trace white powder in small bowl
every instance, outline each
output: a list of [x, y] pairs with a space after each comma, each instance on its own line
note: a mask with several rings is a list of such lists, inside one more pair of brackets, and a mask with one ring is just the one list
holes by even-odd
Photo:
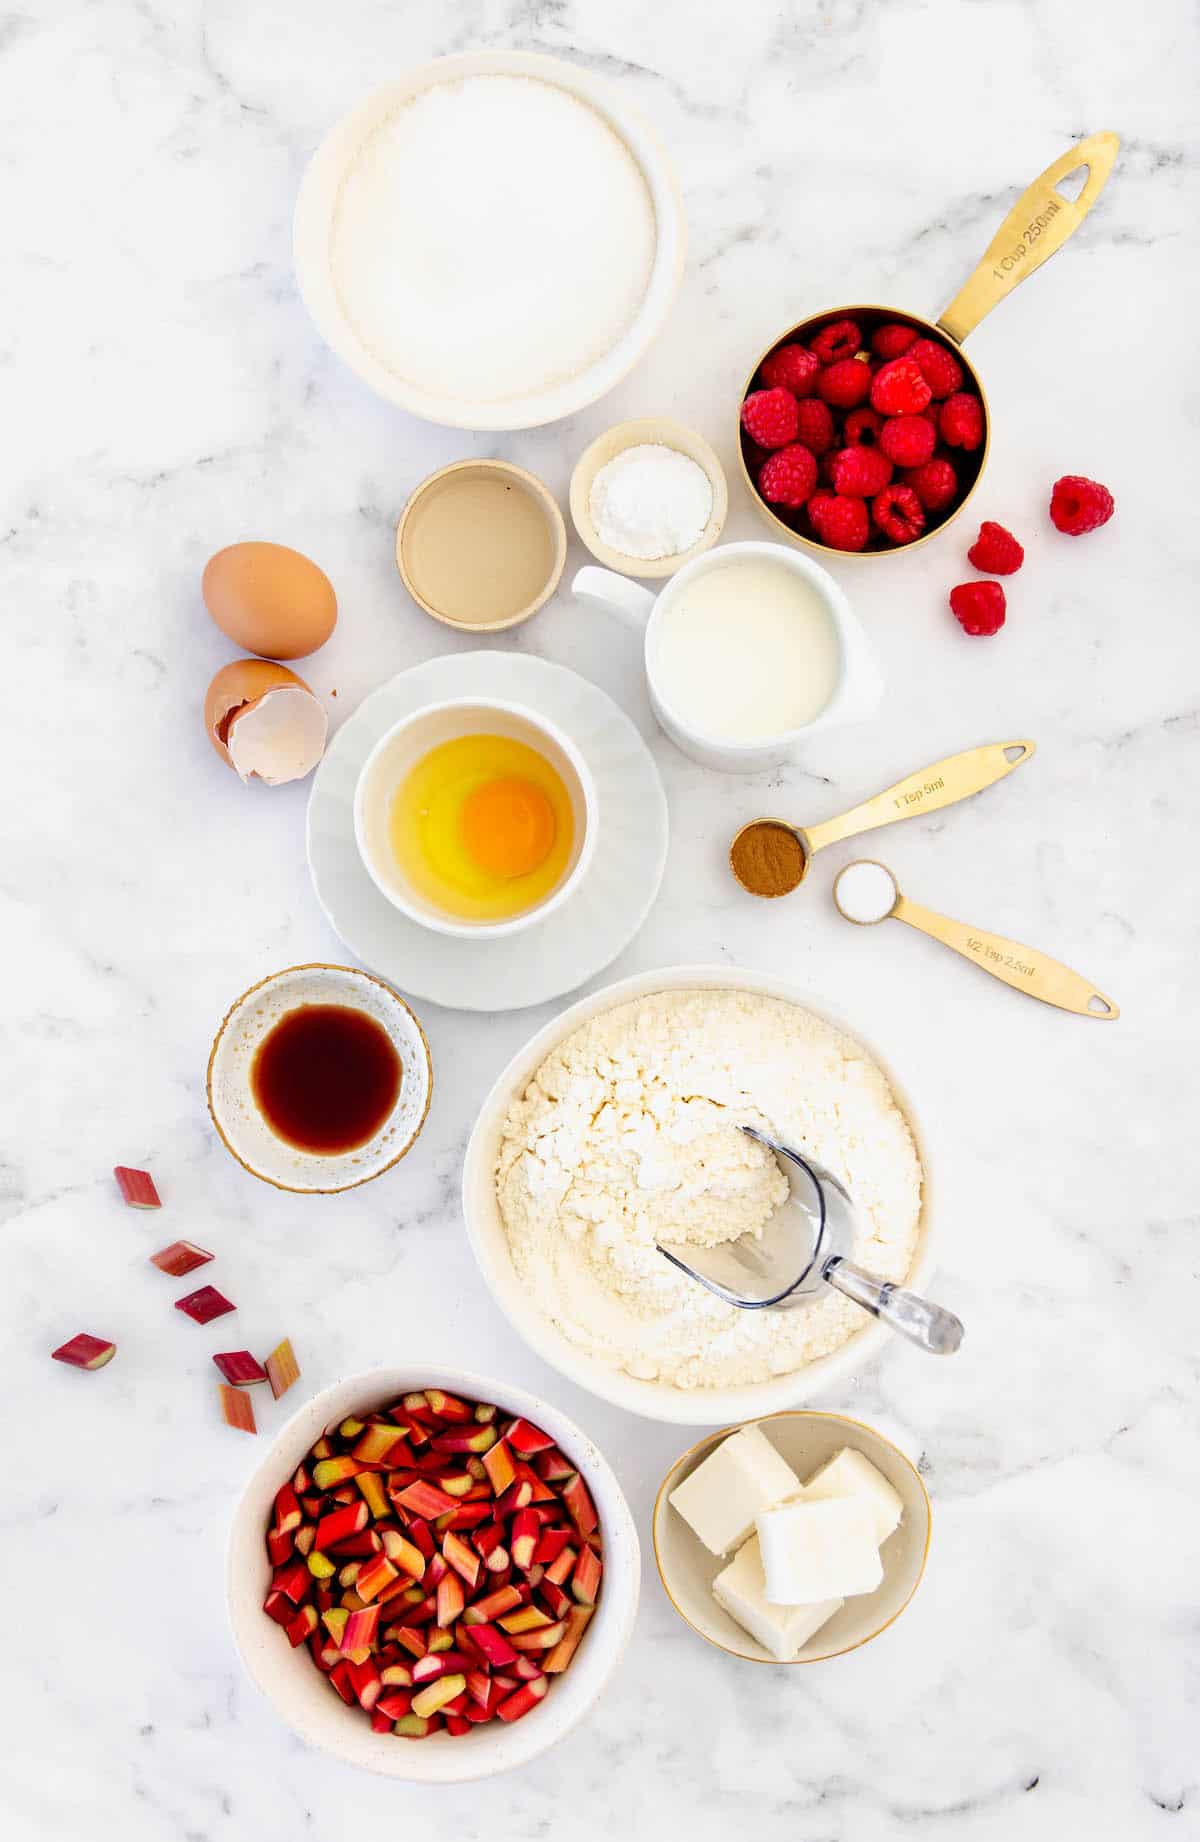
[[713, 490], [708, 474], [693, 458], [661, 443], [645, 443], [623, 449], [595, 474], [589, 496], [589, 513], [601, 542], [610, 549], [641, 560], [654, 560], [682, 554], [699, 541], [712, 514]]
[[626, 144], [594, 108], [559, 87], [533, 78], [483, 75], [431, 86], [387, 115], [364, 141], [343, 179], [331, 233], [330, 260], [341, 307], [365, 348], [397, 377], [431, 394], [490, 403], [539, 392], [575, 376], [606, 355], [631, 327], [646, 295], [656, 251], [656, 213], [643, 173]]

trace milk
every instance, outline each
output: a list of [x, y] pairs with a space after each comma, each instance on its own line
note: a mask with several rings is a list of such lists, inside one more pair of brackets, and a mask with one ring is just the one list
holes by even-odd
[[681, 722], [703, 736], [739, 744], [769, 740], [809, 724], [826, 708], [841, 673], [841, 649], [836, 627], [819, 589], [785, 564], [755, 555], [716, 557], [711, 564], [665, 592], [661, 604], [652, 671], [664, 701]]

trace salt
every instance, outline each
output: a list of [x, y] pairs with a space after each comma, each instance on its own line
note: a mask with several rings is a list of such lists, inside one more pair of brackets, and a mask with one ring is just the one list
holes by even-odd
[[596, 473], [589, 496], [589, 512], [601, 542], [610, 549], [641, 560], [654, 560], [683, 553], [699, 541], [711, 516], [713, 501], [712, 483], [704, 469], [688, 456], [663, 444], [647, 443], [624, 449]]
[[460, 400], [496, 402], [543, 391], [578, 374], [607, 354], [633, 324], [647, 292], [656, 250], [656, 212], [644, 176], [630, 150], [601, 115], [573, 94], [537, 79], [484, 75], [431, 86], [386, 116], [360, 146], [343, 180], [330, 234], [332, 275], [343, 310], [364, 346], [390, 371], [419, 389]]
[[861, 924], [870, 924], [881, 920], [889, 914], [896, 901], [898, 890], [892, 874], [885, 866], [870, 860], [859, 860], [845, 867], [838, 875], [834, 887], [836, 905], [845, 918]]

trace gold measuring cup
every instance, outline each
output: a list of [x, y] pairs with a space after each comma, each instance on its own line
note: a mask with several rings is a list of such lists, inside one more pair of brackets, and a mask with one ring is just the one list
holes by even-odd
[[[796, 342], [806, 345], [823, 325], [844, 318], [857, 322], [866, 343], [883, 323], [903, 323], [939, 343], [949, 343], [964, 370], [965, 382], [979, 395], [984, 417], [984, 439], [975, 451], [954, 450], [960, 495], [958, 504], [920, 538], [900, 547], [875, 538], [862, 552], [846, 552], [825, 545], [790, 524], [760, 497], [747, 463], [746, 439], [739, 423], [739, 451], [744, 479], [753, 501], [775, 533], [825, 555], [845, 559], [913, 551], [942, 532], [963, 509], [984, 469], [990, 444], [990, 412], [980, 376], [960, 346], [981, 320], [1066, 243], [1096, 202], [1112, 170], [1120, 144], [1117, 134], [1102, 130], [1075, 143], [1033, 181], [1002, 222], [980, 262], [936, 322], [906, 310], [868, 304], [828, 307], [786, 330], [757, 359], [739, 399], [738, 414], [763, 362], [781, 345]], [[1071, 175], [1086, 167], [1088, 179], [1075, 199], [1057, 189]]]
[[[840, 870], [833, 887], [834, 901], [843, 917], [857, 925], [870, 926], [893, 917], [939, 941], [1007, 985], [1049, 1005], [1093, 1020], [1110, 1021], [1119, 1018], [1119, 1007], [1077, 972], [1033, 947], [965, 924], [917, 904], [902, 896], [893, 873], [875, 860], [858, 860]], [[877, 873], [872, 882], [878, 887], [878, 901], [869, 914], [860, 907], [853, 913], [843, 886], [850, 873], [866, 869]]]
[[861, 833], [943, 808], [973, 795], [1000, 780], [1033, 756], [1036, 743], [1025, 740], [984, 745], [962, 752], [915, 771], [900, 782], [832, 819], [803, 828], [772, 818], [757, 818], [741, 828], [730, 845], [729, 860], [734, 876], [749, 893], [763, 895], [738, 870], [738, 846], [759, 826], [787, 834], [799, 842], [793, 882], [771, 893], [781, 895], [791, 893], [806, 876], [814, 852]]

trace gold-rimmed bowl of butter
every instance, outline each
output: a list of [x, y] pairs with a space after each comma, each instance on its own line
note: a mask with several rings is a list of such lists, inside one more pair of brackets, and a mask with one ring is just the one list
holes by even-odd
[[[661, 1583], [676, 1612], [707, 1644], [750, 1662], [779, 1665], [826, 1661], [861, 1647], [888, 1629], [911, 1602], [923, 1577], [930, 1542], [932, 1514], [928, 1495], [914, 1462], [880, 1431], [857, 1419], [832, 1413], [798, 1410], [781, 1412], [712, 1433], [682, 1454], [662, 1480], [653, 1511], [652, 1538]], [[786, 1549], [789, 1506], [798, 1501], [820, 1503], [819, 1519], [838, 1520], [837, 1536], [842, 1543], [853, 1518], [842, 1506], [862, 1490], [865, 1517], [874, 1518], [879, 1580], [871, 1587], [869, 1574], [857, 1580], [866, 1590], [841, 1592], [807, 1606], [776, 1606], [765, 1600], [762, 1543], [752, 1524], [756, 1502], [773, 1525], [764, 1538]], [[730, 1447], [722, 1473], [712, 1475], [712, 1501], [697, 1473], [727, 1442], [746, 1433], [751, 1437], [735, 1461]], [[800, 1564], [820, 1566], [820, 1555], [800, 1555]], [[702, 1536], [724, 1549], [716, 1554]], [[747, 1492], [738, 1510], [738, 1488]], [[690, 1493], [677, 1494], [691, 1479]]]

